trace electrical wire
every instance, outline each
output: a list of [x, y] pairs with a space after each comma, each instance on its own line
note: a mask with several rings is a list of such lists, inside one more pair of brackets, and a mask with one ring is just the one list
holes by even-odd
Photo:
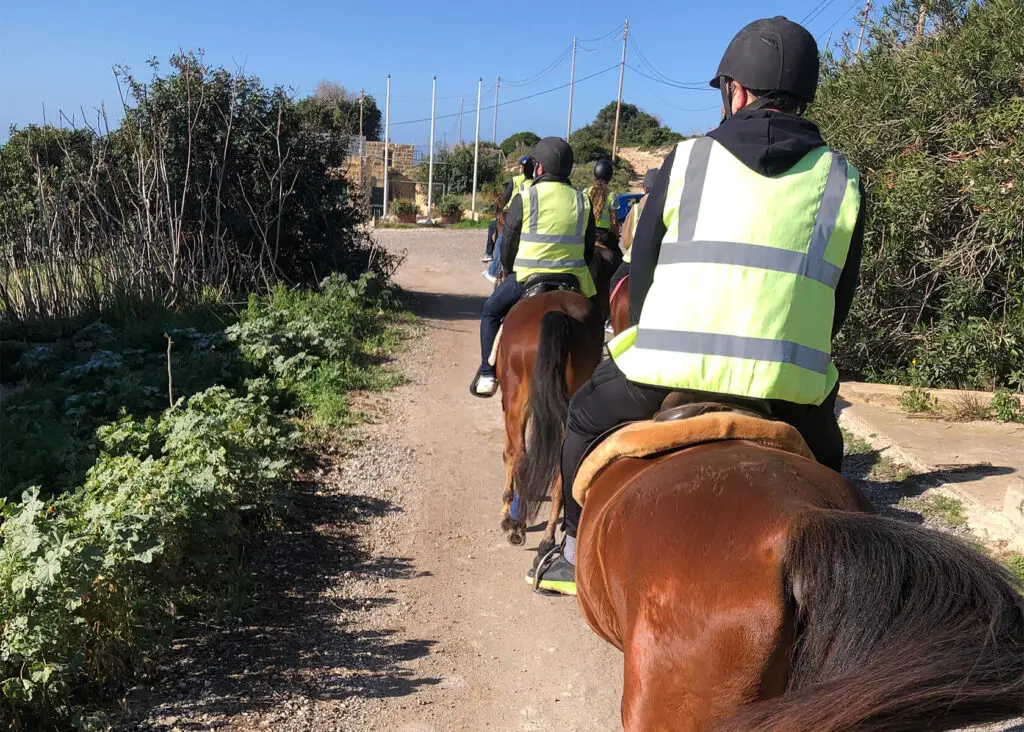
[[806, 17], [800, 24], [805, 26], [818, 20], [825, 11], [834, 4], [835, 0], [825, 0], [824, 4]]
[[623, 32], [624, 25], [620, 23], [617, 27], [605, 34], [596, 38], [588, 39], [577, 38], [577, 43], [597, 43]]
[[529, 86], [539, 81], [549, 75], [565, 62], [569, 58], [572, 49], [569, 47], [564, 50], [555, 60], [539, 72], [524, 80], [518, 81], [511, 81], [503, 79], [503, 81], [507, 86], [514, 87]]
[[678, 88], [690, 88], [694, 90], [703, 90], [707, 88], [706, 82], [686, 82], [677, 80], [670, 77], [659, 70], [652, 64], [643, 52], [632, 33], [628, 39], [630, 45], [640, 60], [642, 65], [659, 80]]
[[[496, 106], [500, 107], [525, 101], [569, 87], [571, 83], [567, 82], [558, 86], [524, 96], [499, 102]], [[575, 80], [576, 84], [592, 79], [619, 68], [619, 64], [617, 63], [602, 70]], [[430, 122], [431, 117], [389, 123], [392, 127], [426, 122]], [[447, 119], [458, 117], [458, 113], [435, 116], [435, 120]], [[495, 104], [480, 107], [480, 112], [494, 110]], [[476, 107], [464, 113], [476, 115]]]
[[716, 91], [706, 84], [699, 87], [691, 85], [682, 85], [649, 75], [640, 69], [630, 64], [626, 64], [627, 68], [641, 76], [657, 83], [677, 89], [688, 91]]
[[855, 2], [845, 11], [827, 28], [818, 35], [817, 39], [819, 40], [828, 33], [839, 23], [845, 18], [850, 18], [849, 14], [857, 7], [860, 5], [860, 0], [855, 0]]

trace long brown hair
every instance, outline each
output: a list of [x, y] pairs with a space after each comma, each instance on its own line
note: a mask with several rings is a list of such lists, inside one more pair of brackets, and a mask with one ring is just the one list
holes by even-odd
[[609, 182], [595, 178], [594, 183], [590, 190], [589, 196], [595, 221], [599, 219], [607, 203], [609, 187]]

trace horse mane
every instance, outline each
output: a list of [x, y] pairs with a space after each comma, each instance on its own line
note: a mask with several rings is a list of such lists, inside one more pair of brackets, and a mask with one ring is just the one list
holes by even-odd
[[884, 517], [834, 511], [813, 511], [797, 519], [791, 528], [789, 548], [782, 570], [795, 610], [797, 636], [787, 694], [751, 705], [722, 724], [721, 729], [733, 731], [805, 729], [826, 732], [843, 730], [903, 732], [952, 729], [966, 724], [1006, 719], [1024, 710], [1024, 600], [1022, 584], [996, 563], [953, 537]]

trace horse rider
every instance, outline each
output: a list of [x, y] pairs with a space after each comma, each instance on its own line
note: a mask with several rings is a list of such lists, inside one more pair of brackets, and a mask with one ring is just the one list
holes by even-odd
[[831, 357], [831, 343], [847, 316], [857, 287], [864, 228], [863, 191], [858, 170], [825, 144], [816, 125], [801, 115], [815, 96], [819, 75], [818, 47], [813, 36], [803, 27], [780, 16], [751, 22], [732, 40], [711, 83], [723, 96], [723, 121], [708, 136], [683, 141], [666, 157], [650, 193], [633, 242], [630, 281], [630, 320], [634, 325], [608, 344], [610, 355], [571, 400], [561, 458], [566, 541], [540, 568], [540, 588], [575, 595], [575, 537], [582, 509], [571, 494], [578, 463], [598, 437], [623, 422], [652, 418], [668, 393], [682, 391], [706, 401], [749, 402], [769, 407], [773, 417], [796, 427], [819, 462], [840, 472], [844, 445], [834, 410], [839, 376]]
[[534, 161], [528, 156], [524, 156], [519, 159], [520, 173], [513, 176], [507, 183], [497, 202], [497, 211], [495, 219], [488, 227], [488, 249], [481, 261], [490, 263], [489, 267], [483, 273], [484, 277], [494, 284], [497, 280], [500, 270], [502, 231], [498, 231], [499, 215], [506, 215], [514, 197], [524, 191], [532, 182], [534, 175]]
[[610, 189], [610, 182], [614, 171], [612, 161], [605, 157], [595, 162], [593, 169], [594, 183], [585, 190], [585, 195], [589, 198], [595, 219], [596, 227], [596, 241], [617, 254], [620, 254], [618, 245], [619, 233], [619, 223], [617, 217], [616, 196]]
[[622, 252], [622, 260], [610, 283], [611, 291], [615, 289], [616, 285], [629, 273], [629, 267], [631, 259], [631, 249], [639, 221], [658, 173], [659, 168], [652, 168], [647, 170], [643, 178], [642, 185], [644, 195], [630, 210], [623, 224], [620, 240], [620, 248]]
[[569, 179], [574, 160], [572, 148], [560, 137], [548, 137], [538, 143], [533, 155], [535, 178], [522, 194], [514, 196], [507, 210], [502, 243], [502, 267], [508, 275], [498, 286], [483, 306], [480, 331], [481, 341], [481, 364], [471, 386], [472, 394], [483, 397], [492, 397], [497, 388], [495, 370], [489, 359], [502, 319], [523, 295], [525, 278], [537, 274], [572, 274], [578, 279], [581, 294], [592, 298], [597, 292], [588, 267], [594, 256], [595, 224], [588, 199], [573, 187]]

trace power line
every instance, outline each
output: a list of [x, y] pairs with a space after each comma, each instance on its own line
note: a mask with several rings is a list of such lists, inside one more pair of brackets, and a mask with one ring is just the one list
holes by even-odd
[[627, 68], [643, 77], [655, 82], [677, 89], [688, 91], [713, 91], [710, 86], [704, 85], [698, 88], [692, 85], [683, 85], [652, 76], [634, 66], [627, 64]]
[[855, 0], [855, 2], [845, 11], [827, 28], [819, 34], [818, 39], [824, 36], [828, 33], [840, 22], [845, 18], [848, 18], [850, 13], [857, 7], [860, 5], [860, 0]]
[[510, 81], [503, 79], [505, 84], [513, 87], [528, 86], [537, 82], [544, 78], [555, 70], [567, 60], [571, 52], [571, 47], [564, 50], [555, 60], [539, 72], [524, 80], [518, 81]]
[[634, 51], [640, 59], [642, 64], [659, 80], [663, 81], [678, 88], [692, 88], [696, 90], [704, 90], [708, 85], [704, 82], [685, 82], [674, 79], [665, 74], [659, 70], [653, 65], [642, 51], [636, 41], [635, 35], [631, 35], [629, 41]]
[[[558, 86], [513, 99], [502, 101], [496, 105], [499, 107], [524, 101], [567, 88], [571, 84], [565, 83]], [[576, 79], [575, 83], [580, 83], [604, 74], [620, 67], [618, 63], [611, 66], [587, 76]], [[392, 127], [396, 126], [427, 122], [431, 121], [429, 116], [425, 118], [389, 123]], [[453, 114], [436, 116], [436, 120], [453, 118], [458, 116], [458, 112]], [[491, 105], [481, 107], [481, 111], [494, 109], [495, 105]], [[475, 109], [471, 111], [475, 115]]]
[[819, 18], [823, 12], [829, 8], [836, 0], [822, 0], [816, 8], [811, 11], [799, 24], [807, 26], [806, 25], [813, 22]]
[[583, 38], [578, 39], [578, 43], [597, 43], [610, 38], [618, 36], [622, 31], [625, 24], [619, 24], [617, 27], [605, 34], [596, 38], [587, 39]]

